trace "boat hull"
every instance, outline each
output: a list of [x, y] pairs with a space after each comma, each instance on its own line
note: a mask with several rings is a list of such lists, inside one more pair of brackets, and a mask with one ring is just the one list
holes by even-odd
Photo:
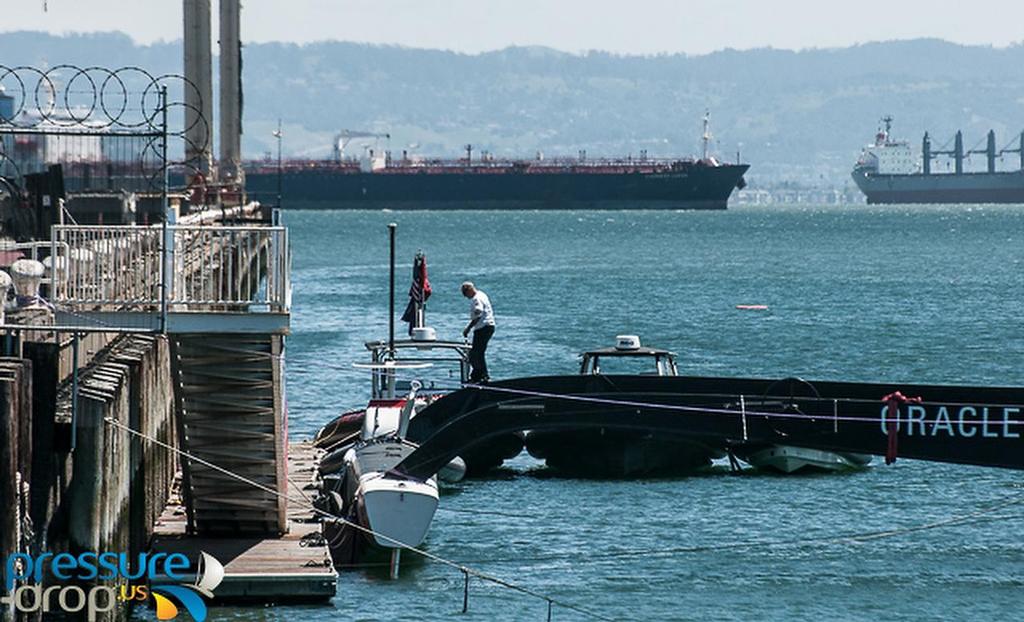
[[[648, 209], [679, 210], [686, 209], [715, 210], [726, 209], [731, 192], [740, 184], [748, 164], [711, 166], [688, 164], [680, 168], [640, 172], [578, 172], [571, 169], [559, 172], [529, 173], [488, 171], [464, 172], [381, 172], [367, 173], [323, 166], [307, 168], [290, 167], [282, 171], [280, 181], [285, 204], [290, 208], [329, 209], [529, 210], [563, 209], [594, 210]], [[259, 167], [246, 173], [246, 190], [257, 198], [277, 196], [278, 174], [273, 168]]]
[[485, 441], [465, 450], [461, 456], [466, 465], [465, 476], [480, 476], [494, 469], [501, 467], [504, 461], [515, 457], [521, 453], [524, 447], [524, 441], [522, 435], [515, 433], [501, 435]]
[[346, 521], [324, 521], [324, 534], [336, 565], [343, 567], [358, 562], [369, 548], [399, 548], [403, 546], [415, 547], [423, 543], [439, 503], [437, 480], [432, 476], [422, 481], [388, 475], [389, 471], [415, 449], [415, 445], [394, 436], [363, 441], [345, 450], [342, 469], [335, 473], [321, 472], [325, 510], [344, 517]]
[[808, 471], [833, 472], [858, 470], [867, 467], [871, 461], [871, 456], [863, 454], [832, 452], [817, 449], [780, 445], [772, 445], [748, 451], [737, 450], [735, 454], [755, 468], [789, 474]]
[[548, 431], [531, 431], [526, 438], [526, 448], [533, 457], [545, 460], [547, 466], [563, 474], [580, 477], [628, 477], [681, 474], [708, 467], [713, 459], [725, 456], [724, 452], [690, 440], [660, 438], [650, 434], [627, 431], [598, 429], [594, 430]]
[[363, 525], [373, 531], [371, 536], [375, 545], [386, 548], [417, 547], [423, 542], [438, 506], [438, 492], [436, 484], [431, 481], [421, 482], [382, 477], [362, 483], [357, 501]]
[[1024, 204], [1024, 171], [981, 173], [947, 174], [949, 173], [896, 175], [873, 174], [862, 170], [855, 170], [852, 176], [856, 184], [865, 195], [869, 204], [928, 204], [963, 203]]

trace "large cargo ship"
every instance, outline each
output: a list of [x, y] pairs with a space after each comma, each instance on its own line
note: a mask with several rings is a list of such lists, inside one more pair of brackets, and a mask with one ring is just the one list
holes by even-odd
[[369, 150], [359, 159], [344, 158], [341, 134], [332, 160], [291, 160], [280, 165], [270, 161], [247, 163], [245, 172], [247, 192], [264, 201], [272, 200], [279, 190], [288, 208], [366, 209], [725, 209], [732, 191], [745, 185], [743, 176], [750, 165], [722, 163], [707, 153], [708, 132], [705, 118], [705, 144], [703, 157], [667, 160], [649, 158], [643, 153], [637, 158], [611, 159], [588, 159], [583, 151], [575, 158], [516, 160], [497, 159], [484, 154], [474, 159], [471, 146], [467, 146], [466, 157], [456, 160], [424, 159], [403, 155], [394, 159], [389, 151]]
[[[924, 134], [920, 157], [916, 156], [908, 142], [891, 139], [892, 116], [883, 118], [884, 128], [877, 133], [875, 142], [865, 147], [851, 174], [856, 184], [865, 195], [869, 204], [916, 203], [1024, 203], [1024, 132], [1004, 149], [997, 149], [995, 131], [988, 131], [985, 149], [964, 149], [962, 132], [958, 131], [952, 140], [952, 149], [933, 149], [928, 132]], [[985, 171], [965, 171], [965, 165], [972, 154], [985, 155]], [[1008, 154], [1017, 154], [1018, 158], [1012, 158], [1013, 168], [999, 170], [998, 162]], [[937, 170], [934, 161], [940, 159], [946, 164], [945, 171]]]

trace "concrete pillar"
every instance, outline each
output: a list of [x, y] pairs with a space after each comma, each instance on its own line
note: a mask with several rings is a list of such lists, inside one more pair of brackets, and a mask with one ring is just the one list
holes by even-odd
[[229, 183], [235, 182], [241, 187], [244, 183], [241, 167], [240, 140], [242, 129], [241, 119], [242, 110], [240, 19], [240, 0], [219, 0], [220, 26], [220, 47], [219, 66], [220, 88], [220, 159], [221, 181]]
[[187, 80], [196, 86], [194, 90], [187, 82], [184, 88], [186, 143], [186, 162], [200, 172], [208, 180], [212, 180], [213, 117], [211, 15], [210, 0], [184, 0], [184, 73]]

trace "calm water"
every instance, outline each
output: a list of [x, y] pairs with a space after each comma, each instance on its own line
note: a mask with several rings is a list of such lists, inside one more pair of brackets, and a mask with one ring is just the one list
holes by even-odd
[[[466, 302], [458, 293], [459, 282], [471, 278], [492, 298], [499, 324], [489, 355], [493, 377], [576, 372], [576, 354], [625, 332], [678, 352], [683, 374], [1020, 385], [1024, 337], [1020, 320], [1024, 283], [1024, 210], [1019, 207], [780, 207], [709, 212], [471, 213], [289, 212], [294, 258], [294, 317], [286, 358], [291, 434], [306, 437], [340, 411], [366, 402], [369, 381], [350, 363], [367, 358], [361, 342], [386, 335], [388, 221], [398, 222], [399, 297], [402, 304], [413, 253], [426, 252], [434, 292], [427, 317], [442, 337], [455, 337], [465, 322]], [[799, 544], [735, 548], [736, 543], [801, 540], [890, 528], [907, 528], [970, 513], [1008, 499], [1024, 501], [1022, 477], [1016, 472], [906, 461], [849, 475], [791, 477], [717, 474], [643, 481], [552, 480], [524, 453], [493, 479], [464, 482], [446, 490], [426, 546], [431, 551], [611, 618], [655, 620], [932, 619], [1017, 619], [1024, 608], [1024, 503], [967, 523], [856, 544]], [[545, 620], [545, 602], [474, 580], [468, 616], [461, 616], [462, 576], [442, 565], [406, 563], [400, 581], [389, 582], [378, 567], [342, 573], [338, 595], [329, 607], [213, 610], [212, 620]], [[555, 606], [553, 620], [588, 619]], [[737, 311], [740, 303], [770, 305], [767, 312]]]

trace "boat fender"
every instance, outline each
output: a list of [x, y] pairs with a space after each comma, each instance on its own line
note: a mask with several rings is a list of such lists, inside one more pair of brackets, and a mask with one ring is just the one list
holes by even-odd
[[443, 467], [438, 473], [438, 477], [443, 481], [449, 483], [456, 483], [462, 480], [465, 476], [467, 468], [465, 461], [460, 457], [456, 456]]
[[332, 509], [334, 514], [338, 515], [342, 515], [344, 510], [344, 500], [341, 494], [332, 490], [329, 494], [331, 502]]

